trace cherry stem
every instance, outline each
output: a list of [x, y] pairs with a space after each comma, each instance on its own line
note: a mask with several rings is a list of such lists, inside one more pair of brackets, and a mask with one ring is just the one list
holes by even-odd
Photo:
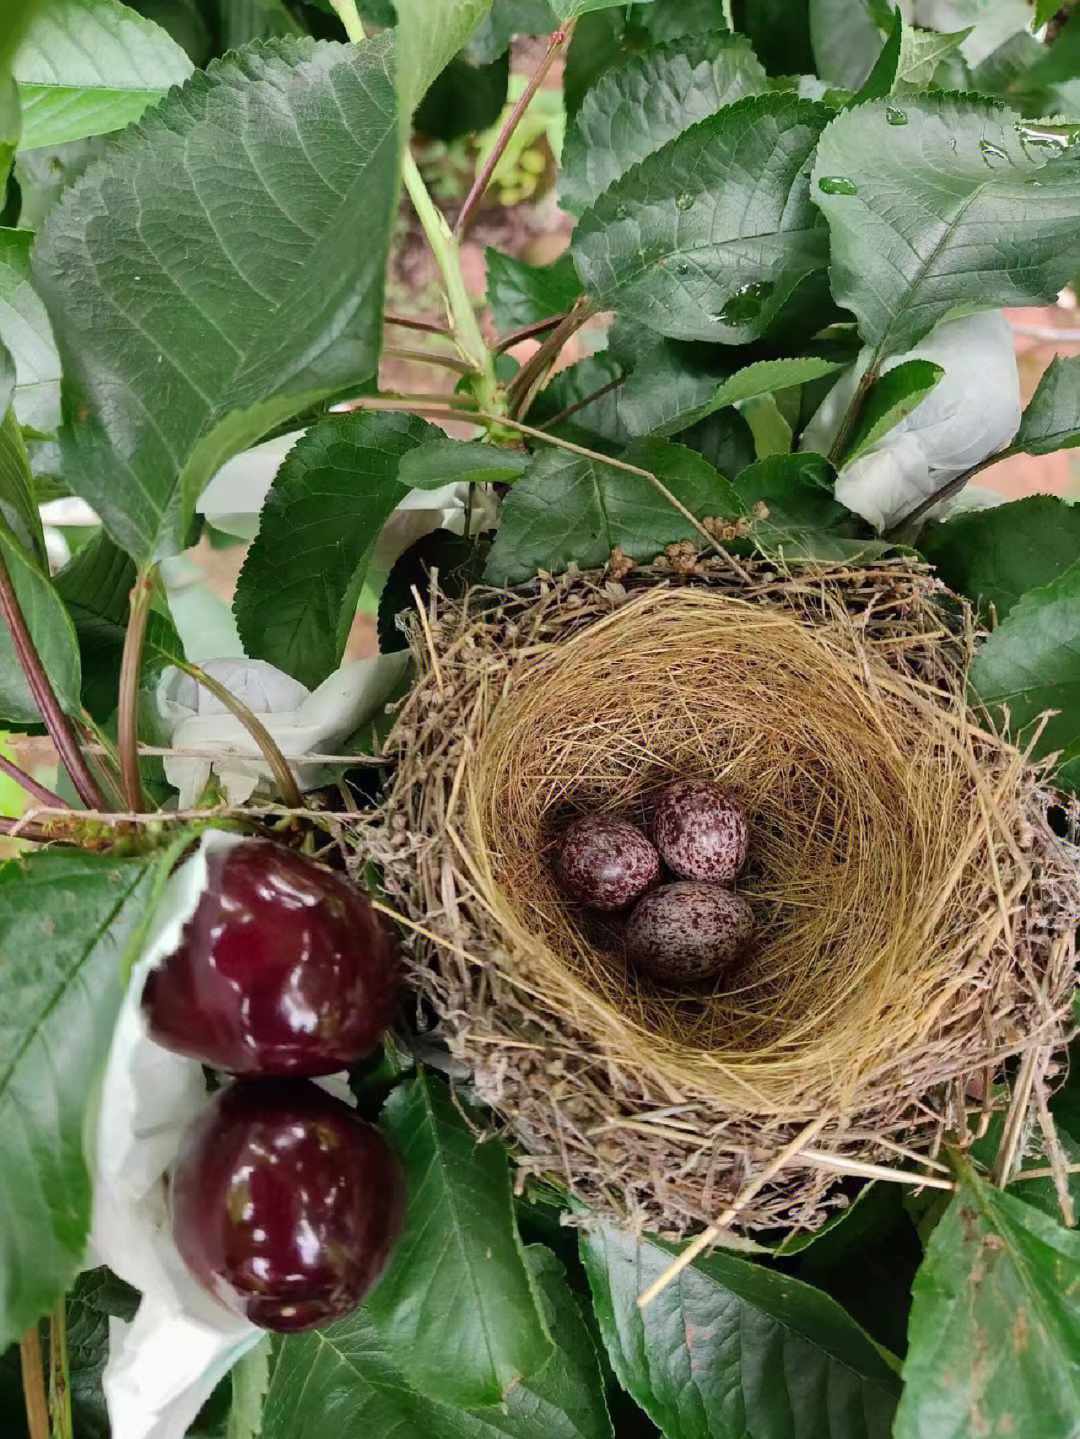
[[71, 1401], [66, 1316], [66, 1300], [61, 1298], [52, 1312], [49, 1321], [50, 1367], [49, 1392], [49, 1409], [52, 1421], [52, 1439], [74, 1439], [74, 1433]]
[[40, 1340], [38, 1329], [35, 1325], [25, 1331], [20, 1340], [20, 1357], [23, 1392], [30, 1439], [50, 1439], [50, 1424]]
[[562, 312], [537, 321], [510, 332], [497, 340], [493, 347], [493, 353], [497, 355], [502, 353], [523, 341], [552, 330], [564, 321], [569, 312]]
[[452, 340], [452, 334], [448, 327], [421, 318], [406, 316], [388, 312], [383, 315], [384, 323], [400, 327], [441, 336]]
[[50, 682], [30, 633], [5, 561], [0, 554], [0, 612], [10, 633], [16, 653], [43, 721], [82, 801], [91, 809], [107, 809], [106, 801], [78, 745], [74, 732]]
[[619, 375], [605, 384], [576, 402], [568, 406], [537, 427], [542, 430], [547, 431], [623, 385], [627, 379], [627, 375]]
[[409, 347], [384, 346], [382, 350], [383, 357], [447, 368], [460, 374], [470, 376], [479, 373], [477, 367], [469, 362], [455, 357]]
[[575, 21], [570, 21], [566, 26], [553, 32], [546, 50], [524, 91], [505, 123], [493, 147], [467, 196], [457, 217], [453, 231], [454, 238], [460, 242], [516, 129], [557, 56], [566, 46], [573, 32]]
[[569, 339], [599, 312], [596, 304], [590, 297], [582, 297], [515, 376], [507, 387], [507, 394], [511, 401], [511, 418], [523, 420], [535, 396], [543, 386], [551, 370]]
[[878, 377], [880, 357], [876, 355], [860, 378], [851, 401], [844, 414], [828, 455], [829, 461], [835, 466], [839, 466], [847, 449], [850, 438], [864, 407], [870, 392]]
[[50, 808], [71, 808], [64, 799], [42, 784], [17, 765], [0, 753], [0, 769], [17, 783], [31, 796]]
[[979, 462], [944, 484], [921, 501], [907, 514], [902, 517], [884, 532], [884, 539], [892, 538], [923, 518], [929, 511], [964, 488], [976, 474], [989, 467], [1020, 452], [1012, 447], [1008, 447]]
[[260, 750], [273, 774], [283, 800], [289, 808], [303, 809], [303, 797], [291, 768], [273, 737], [255, 714], [233, 695], [225, 686], [196, 666], [184, 661], [172, 659], [174, 665], [212, 693], [242, 725]]
[[123, 799], [127, 809], [136, 812], [142, 811], [144, 800], [138, 758], [138, 723], [139, 693], [144, 643], [156, 580], [156, 569], [152, 567], [139, 574], [131, 593], [131, 613], [125, 636], [120, 673], [118, 708], [118, 742]]

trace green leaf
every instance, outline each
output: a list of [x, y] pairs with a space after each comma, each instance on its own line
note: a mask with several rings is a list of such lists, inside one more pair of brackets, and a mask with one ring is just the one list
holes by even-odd
[[219, 0], [220, 46], [222, 51], [236, 49], [245, 44], [278, 36], [295, 36], [303, 33], [303, 29], [286, 8], [282, 0]]
[[809, 198], [809, 160], [831, 112], [824, 106], [785, 92], [746, 97], [680, 134], [615, 182], [580, 220], [571, 245], [585, 287], [603, 306], [627, 312], [657, 332], [675, 338], [741, 343], [762, 335], [800, 284], [826, 265], [827, 238]]
[[91, 1184], [83, 1148], [87, 1095], [104, 1062], [122, 995], [122, 958], [126, 944], [144, 914], [153, 864], [68, 852], [44, 852], [0, 869], [0, 1123], [4, 1136], [5, 1163], [0, 1168], [0, 1350], [15, 1340], [63, 1295], [83, 1264], [90, 1222]]
[[643, 1311], [636, 1306], [637, 1297], [669, 1265], [674, 1249], [655, 1241], [638, 1242], [611, 1227], [597, 1227], [584, 1232], [581, 1247], [603, 1339], [619, 1380], [670, 1439], [741, 1439], [749, 1435], [788, 1439], [888, 1439], [899, 1383], [892, 1363], [832, 1299], [791, 1278], [734, 1255], [718, 1252], [689, 1266]]
[[506, 53], [515, 35], [547, 35], [556, 28], [557, 22], [547, 0], [494, 0], [489, 16], [473, 34], [466, 49], [469, 58], [479, 63], [489, 63]]
[[[38, 565], [22, 548], [0, 534], [0, 547], [33, 642], [62, 707], [69, 714], [79, 713], [81, 680], [79, 654], [74, 629], [53, 585]], [[41, 716], [22, 669], [6, 626], [0, 626], [0, 720], [19, 726], [41, 724]]]
[[625, 4], [625, 0], [551, 0], [551, 7], [558, 20], [564, 22], [578, 17], [584, 14], [613, 8]]
[[831, 233], [831, 278], [836, 301], [856, 313], [862, 338], [874, 348], [875, 358], [911, 348], [949, 313], [997, 306], [1046, 304], [1080, 268], [1080, 232], [1075, 223], [1080, 197], [1080, 147], [1027, 145], [1017, 130], [1019, 117], [1003, 107], [972, 96], [924, 95], [904, 98], [902, 125], [889, 121], [897, 106], [885, 100], [869, 102], [836, 116], [821, 138], [814, 170], [813, 196], [827, 217]]
[[14, 362], [6, 347], [0, 342], [0, 419], [7, 416], [13, 401], [16, 382], [16, 374]]
[[103, 1267], [81, 1273], [67, 1299], [67, 1332], [71, 1397], [76, 1432], [80, 1439], [109, 1439], [110, 1428], [102, 1386], [102, 1376], [109, 1353], [109, 1326], [112, 1318], [133, 1319], [139, 1295]]
[[842, 368], [841, 362], [813, 356], [755, 361], [736, 369], [718, 383], [717, 351], [711, 350], [702, 355], [699, 347], [679, 342], [662, 343], [634, 370], [620, 394], [620, 413], [631, 435], [668, 435], [686, 428], [723, 407], [814, 380]]
[[1060, 780], [1080, 790], [1080, 670], [1075, 659], [1080, 648], [1080, 561], [1076, 561], [1051, 582], [1029, 591], [1013, 605], [1007, 618], [984, 643], [971, 666], [970, 679], [973, 691], [999, 721], [1002, 707], [1007, 708], [1012, 732], [1017, 735], [1047, 711], [1057, 711], [1046, 723], [1037, 752], [1043, 755], [1061, 750]]
[[225, 1439], [261, 1439], [264, 1402], [270, 1379], [270, 1336], [268, 1335], [253, 1349], [248, 1351], [233, 1368], [230, 1374], [232, 1394]]
[[[73, 622], [81, 659], [83, 705], [94, 718], [105, 721], [116, 711], [123, 648], [130, 612], [130, 594], [136, 579], [135, 563], [101, 531], [80, 548], [55, 579], [56, 590]], [[155, 608], [149, 616], [142, 671], [143, 687], [153, 684], [170, 657], [184, 658], [183, 647], [169, 615]]]
[[197, 496], [223, 461], [311, 403], [370, 376], [376, 365], [387, 243], [397, 197], [396, 113], [389, 72], [390, 36], [360, 47], [279, 39], [214, 63], [122, 136], [50, 212], [32, 255], [34, 279], [51, 317], [65, 373], [64, 474], [73, 491], [90, 502], [116, 540], [141, 563], [180, 551]]
[[[530, 423], [543, 425], [553, 434], [601, 451], [626, 444], [631, 438], [621, 417], [620, 404], [623, 389], [613, 384], [624, 379], [625, 371], [610, 350], [602, 350], [559, 371], [538, 395], [530, 412]], [[557, 417], [572, 408], [575, 412], [553, 424]]]
[[431, 85], [490, 12], [493, 0], [394, 0], [398, 20], [395, 75], [399, 98], [403, 140], [407, 133], [412, 114]]
[[1080, 506], [1070, 506], [1054, 496], [1036, 495], [1007, 504], [961, 514], [927, 530], [917, 543], [922, 553], [934, 564], [945, 583], [986, 610], [993, 604], [1000, 624], [1021, 596], [1058, 578], [1080, 555]]
[[784, 76], [804, 74], [814, 69], [807, 0], [734, 0], [733, 6], [735, 29], [749, 37], [756, 53], [771, 76]]
[[1065, 358], [1056, 356], [1041, 378], [1035, 393], [1023, 413], [1019, 430], [1012, 443], [1012, 449], [1035, 455], [1043, 455], [1062, 449], [1080, 446], [1080, 356]]
[[903, 1367], [904, 1392], [896, 1418], [895, 1439], [969, 1439], [972, 1435], [1014, 1433], [1028, 1439], [1057, 1439], [1074, 1432], [1080, 1403], [1080, 1302], [1075, 1281], [1080, 1265], [1080, 1237], [1011, 1195], [994, 1190], [965, 1165], [956, 1194], [933, 1233], [914, 1286], [909, 1351]]
[[436, 489], [451, 483], [512, 483], [528, 468], [529, 458], [523, 451], [502, 449], [482, 442], [465, 442], [444, 438], [422, 444], [403, 455], [398, 470], [398, 479], [406, 488]]
[[[13, 410], [9, 409], [0, 424], [0, 525], [9, 540], [20, 548], [29, 560], [45, 574], [48, 569], [43, 532], [34, 491], [34, 483], [21, 433]], [[2, 366], [8, 356], [0, 344], [0, 390], [3, 386]], [[0, 413], [3, 398], [0, 393]]]
[[884, 38], [874, 16], [873, 7], [868, 0], [810, 0], [808, 9], [810, 32], [817, 72], [828, 84], [856, 91], [867, 79], [882, 49]]
[[54, 431], [60, 423], [60, 364], [45, 308], [30, 282], [29, 253], [34, 237], [29, 231], [0, 228], [0, 339], [14, 358], [16, 377], [14, 400], [15, 412], [20, 424], [45, 433]]
[[940, 381], [945, 373], [942, 367], [928, 360], [914, 359], [894, 366], [874, 382], [850, 439], [843, 458], [844, 465], [853, 462], [915, 409]]
[[731, 0], [644, 0], [633, 12], [636, 23], [644, 29], [654, 42], [664, 42], [696, 35], [731, 30]]
[[568, 132], [563, 152], [560, 192], [565, 209], [578, 215], [630, 167], [691, 126], [744, 95], [763, 92], [768, 86], [767, 77], [745, 37], [729, 34], [713, 34], [683, 39], [643, 53], [628, 55], [604, 73], [595, 87], [586, 95]]
[[241, 639], [249, 656], [267, 660], [314, 689], [340, 663], [367, 567], [382, 525], [409, 491], [397, 474], [400, 461], [409, 451], [441, 434], [436, 428], [413, 416], [359, 412], [328, 417], [307, 431], [285, 457], [263, 507], [259, 531], [239, 576], [233, 607]]
[[902, 93], [905, 87], [924, 89], [930, 86], [938, 69], [944, 61], [953, 56], [972, 33], [973, 27], [945, 33], [908, 26], [901, 18], [900, 54], [892, 86], [893, 93]]
[[0, 69], [0, 202], [7, 193], [8, 178], [18, 146], [21, 129], [21, 111], [17, 85], [8, 71]]
[[487, 269], [487, 300], [497, 327], [504, 333], [515, 330], [568, 311], [583, 292], [571, 255], [565, 254], [548, 266], [534, 266], [489, 247], [485, 253]]
[[756, 460], [753, 435], [747, 422], [737, 409], [729, 407], [715, 413], [676, 435], [675, 440], [701, 454], [719, 472], [733, 481]]
[[183, 84], [193, 71], [187, 55], [162, 29], [117, 0], [52, 0], [37, 13], [14, 60], [13, 72], [18, 82], [23, 115], [21, 148], [29, 149], [59, 144], [120, 129], [139, 118], [148, 107], [161, 99], [171, 86]]
[[507, 100], [510, 68], [509, 51], [487, 65], [473, 64], [461, 55], [455, 56], [431, 85], [415, 113], [413, 123], [415, 130], [427, 136], [446, 142], [485, 130], [499, 120]]
[[1061, 8], [1060, 0], [1035, 0], [1034, 14], [1032, 23], [1034, 28], [1040, 28], [1045, 25], [1056, 16]]
[[[687, 540], [701, 544], [701, 534], [646, 476], [562, 451], [549, 450], [538, 456], [529, 472], [512, 487], [504, 502], [502, 519], [485, 573], [493, 583], [520, 583], [542, 570], [558, 574], [573, 561], [584, 567], [602, 567], [616, 547], [636, 561], [652, 560], [670, 543]], [[730, 484], [695, 452], [663, 440], [644, 440], [624, 452], [620, 460], [652, 473], [693, 516], [736, 518], [744, 511]]]
[[823, 456], [810, 452], [770, 456], [743, 470], [733, 485], [748, 514], [754, 516], [756, 507], [764, 507], [765, 515], [754, 519], [752, 534], [755, 545], [767, 553], [782, 552], [788, 559], [846, 560], [860, 554], [868, 558], [887, 551], [888, 545], [858, 538], [856, 517], [834, 498], [835, 469]]
[[409, 1387], [372, 1321], [368, 1304], [337, 1324], [274, 1341], [270, 1388], [264, 1406], [262, 1439], [295, 1439], [308, 1433], [312, 1414], [318, 1416], [318, 1439], [354, 1439], [366, 1433], [381, 1439], [445, 1439], [612, 1439], [592, 1342], [555, 1259], [538, 1245], [525, 1251], [553, 1332], [557, 1332], [561, 1347], [534, 1377], [509, 1388], [500, 1404], [470, 1410], [451, 1407], [422, 1396]]
[[407, 1226], [386, 1274], [367, 1304], [367, 1310], [396, 1364], [416, 1390], [449, 1406], [472, 1408], [499, 1403], [507, 1390], [537, 1372], [552, 1355], [552, 1341], [516, 1229], [506, 1151], [498, 1142], [479, 1142], [443, 1090], [424, 1074], [392, 1093], [381, 1118], [406, 1167], [409, 1197]]

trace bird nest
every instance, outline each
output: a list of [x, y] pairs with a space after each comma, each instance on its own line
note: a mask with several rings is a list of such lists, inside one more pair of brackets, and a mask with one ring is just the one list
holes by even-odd
[[[510, 591], [476, 588], [456, 602], [436, 595], [411, 626], [418, 677], [391, 734], [392, 782], [364, 844], [382, 865], [386, 895], [405, 927], [421, 1026], [505, 1124], [524, 1181], [535, 1175], [573, 1193], [595, 1213], [675, 1238], [700, 1222], [806, 1231], [848, 1198], [843, 1176], [881, 1175], [948, 1184], [940, 1147], [951, 1136], [963, 1143], [1009, 1079], [1017, 1096], [1007, 1130], [1015, 1154], [1029, 1107], [1041, 1099], [1068, 1030], [1080, 901], [1080, 865], [1044, 773], [968, 708], [964, 682], [975, 639], [969, 615], [924, 569], [907, 561], [793, 570], [717, 557], [625, 576], [571, 574]], [[750, 823], [751, 859], [738, 887], [757, 914], [758, 944], [745, 966], [706, 993], [661, 989], [626, 967], [617, 930], [570, 907], [552, 883], [550, 858], [566, 820], [581, 812], [612, 812], [642, 821], [659, 786], [686, 774], [714, 779], [738, 797]]]

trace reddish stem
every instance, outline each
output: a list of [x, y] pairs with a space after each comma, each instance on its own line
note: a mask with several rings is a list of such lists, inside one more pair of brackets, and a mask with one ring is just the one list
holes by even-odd
[[455, 240], [461, 240], [520, 121], [556, 58], [566, 45], [573, 31], [573, 21], [562, 28], [553, 32], [546, 51], [523, 93], [507, 120], [493, 148], [467, 196], [455, 223], [453, 233]]
[[16, 652], [45, 725], [81, 799], [91, 809], [106, 809], [107, 804], [78, 746], [73, 729], [62, 709], [44, 668], [30, 633], [5, 562], [0, 555], [0, 611], [10, 633]]
[[31, 796], [50, 808], [71, 808], [64, 799], [42, 784], [0, 753], [0, 769], [16, 782]]

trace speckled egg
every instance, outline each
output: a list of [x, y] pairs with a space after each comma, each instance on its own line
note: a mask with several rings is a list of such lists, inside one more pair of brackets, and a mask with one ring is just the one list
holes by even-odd
[[629, 918], [626, 930], [627, 956], [640, 971], [659, 983], [678, 987], [716, 978], [747, 953], [753, 937], [755, 916], [745, 900], [715, 885], [694, 881], [679, 881], [656, 888], [639, 900]]
[[612, 911], [622, 908], [643, 894], [659, 875], [659, 856], [643, 833], [629, 822], [601, 815], [592, 815], [575, 820], [563, 834], [554, 864], [555, 879], [562, 892], [579, 903], [598, 910]]
[[745, 818], [738, 804], [721, 788], [707, 781], [696, 779], [683, 779], [667, 785], [657, 796], [651, 826], [652, 840], [662, 859], [673, 872], [685, 878], [731, 884], [746, 861], [748, 837]]

